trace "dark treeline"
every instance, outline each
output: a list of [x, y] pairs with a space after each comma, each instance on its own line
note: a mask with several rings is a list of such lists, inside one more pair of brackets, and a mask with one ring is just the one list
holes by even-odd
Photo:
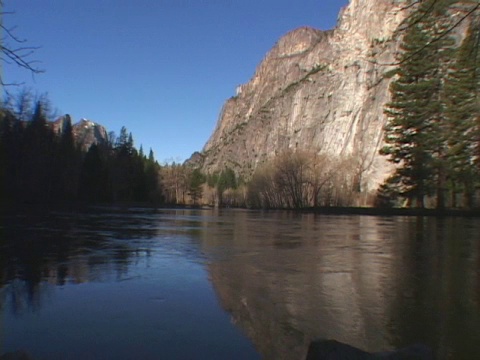
[[[102, 144], [92, 145], [88, 151], [84, 151], [75, 141], [70, 117], [66, 116], [62, 127], [56, 131], [47, 118], [46, 105], [41, 101], [37, 101], [30, 112], [22, 111], [22, 116], [10, 109], [4, 108], [0, 110], [0, 203], [20, 204], [37, 203], [41, 204], [74, 202], [91, 203], [120, 202], [161, 202], [161, 193], [158, 179], [159, 167], [151, 150], [148, 157], [134, 147], [132, 135], [123, 127], [118, 137], [112, 136]], [[25, 119], [25, 113], [30, 113], [29, 117]]]

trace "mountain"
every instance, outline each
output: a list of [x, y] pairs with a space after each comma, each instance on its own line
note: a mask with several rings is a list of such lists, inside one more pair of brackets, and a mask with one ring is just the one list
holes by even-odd
[[306, 149], [335, 158], [352, 157], [362, 170], [362, 189], [376, 189], [393, 170], [392, 165], [378, 153], [383, 144], [383, 128], [386, 122], [384, 107], [390, 96], [389, 91], [390, 78], [384, 75], [393, 69], [394, 56], [399, 44], [398, 27], [407, 14], [404, 0], [352, 0], [339, 14], [337, 25], [333, 30], [325, 31], [304, 27], [292, 31], [283, 36], [268, 53], [257, 68], [251, 80], [237, 88], [236, 95], [227, 100], [222, 109], [215, 129], [200, 155], [196, 154], [194, 163], [208, 173], [219, 170], [227, 166], [248, 177], [258, 165], [287, 149]]
[[[80, 147], [87, 152], [91, 145], [96, 144], [105, 144], [108, 140], [108, 134], [106, 129], [101, 125], [92, 121], [85, 119], [81, 119], [80, 121], [72, 125], [72, 129], [76, 143], [82, 146]], [[71, 118], [68, 114], [59, 118], [52, 123], [53, 129], [57, 132], [63, 131], [66, 121], [68, 120], [72, 122]]]

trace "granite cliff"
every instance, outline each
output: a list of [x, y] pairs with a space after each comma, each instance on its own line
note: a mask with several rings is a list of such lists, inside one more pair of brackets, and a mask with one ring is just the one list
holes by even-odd
[[[83, 118], [76, 123], [72, 124], [72, 131], [76, 142], [84, 151], [88, 151], [91, 145], [96, 144], [104, 144], [108, 141], [108, 137], [107, 130], [101, 125], [92, 121]], [[57, 133], [62, 132], [67, 121], [73, 122], [71, 118], [68, 114], [58, 118], [57, 120], [52, 123], [52, 127]]]
[[290, 32], [280, 39], [264, 58], [250, 81], [238, 87], [236, 94], [223, 105], [215, 130], [195, 161], [208, 173], [228, 166], [248, 177], [258, 165], [285, 149], [306, 149], [336, 157], [355, 156], [364, 170], [362, 187], [372, 189], [376, 188], [391, 170], [390, 164], [378, 152], [383, 140], [383, 127], [387, 118], [383, 113], [384, 105], [389, 99], [389, 79], [383, 75], [393, 68], [387, 64], [394, 62], [394, 54], [397, 44], [395, 32], [406, 15], [401, 9], [405, 4], [402, 0], [352, 0], [339, 14], [337, 26], [333, 30], [322, 31], [307, 27], [303, 27]]

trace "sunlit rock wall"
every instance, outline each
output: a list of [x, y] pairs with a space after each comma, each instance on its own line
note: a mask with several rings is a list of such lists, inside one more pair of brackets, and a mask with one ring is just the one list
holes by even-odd
[[251, 80], [236, 89], [236, 95], [228, 100], [221, 111], [215, 130], [203, 149], [204, 160], [203, 170], [212, 171], [228, 166], [246, 175], [251, 174], [257, 165], [285, 149], [292, 148], [303, 148], [340, 157], [355, 156], [366, 165], [363, 188], [375, 188], [391, 170], [390, 164], [377, 153], [382, 144], [384, 124], [386, 120], [383, 109], [389, 98], [389, 81], [383, 75], [390, 70], [397, 41], [392, 41], [395, 31], [406, 14], [399, 10], [405, 3], [399, 0], [351, 0], [350, 4], [340, 12], [337, 27], [329, 32], [306, 27], [297, 29], [282, 37], [260, 64]]

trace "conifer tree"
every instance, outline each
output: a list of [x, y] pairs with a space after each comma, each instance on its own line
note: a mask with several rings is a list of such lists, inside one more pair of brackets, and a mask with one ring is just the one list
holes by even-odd
[[189, 180], [189, 195], [191, 196], [193, 203], [193, 205], [197, 205], [197, 201], [202, 198], [203, 193], [203, 189], [202, 185], [205, 183], [206, 179], [205, 175], [202, 173], [200, 169], [195, 169], [190, 173]]
[[160, 202], [160, 195], [159, 174], [160, 167], [156, 161], [154, 155], [153, 151], [154, 150], [150, 149], [148, 159], [145, 160], [145, 183], [148, 200], [155, 202]]
[[150, 147], [149, 153], [148, 160], [150, 163], [156, 163], [153, 151]]
[[78, 191], [78, 181], [81, 161], [80, 152], [75, 143], [71, 118], [67, 113], [64, 119], [64, 125], [60, 134], [57, 134], [60, 136], [57, 148], [55, 152], [55, 156], [57, 161], [57, 166], [55, 171], [56, 183], [56, 195], [63, 201], [70, 201], [76, 198]]
[[446, 106], [445, 111], [447, 120], [448, 162], [449, 174], [451, 179], [453, 190], [452, 198], [455, 199], [455, 188], [460, 183], [463, 187], [466, 207], [472, 207], [475, 182], [480, 173], [479, 163], [480, 147], [480, 52], [479, 48], [480, 40], [480, 23], [477, 17], [472, 22], [464, 40], [456, 53], [456, 61], [449, 72], [445, 87], [445, 100]]
[[452, 39], [446, 36], [437, 41], [431, 42], [448, 27], [448, 15], [446, 15], [446, 6], [443, 1], [428, 0], [421, 2], [417, 10], [407, 19], [406, 32], [399, 47], [401, 51], [397, 59], [399, 64], [394, 73], [397, 78], [390, 84], [391, 100], [386, 106], [385, 112], [389, 119], [385, 128], [385, 145], [381, 153], [388, 156], [390, 161], [399, 165], [392, 179], [396, 179], [399, 193], [408, 199], [410, 205], [414, 199], [417, 207], [424, 207], [424, 197], [433, 193], [437, 189], [437, 206], [443, 207], [444, 157], [444, 142], [442, 138], [443, 110], [442, 98], [443, 90], [443, 78], [449, 57], [448, 50], [453, 44]]
[[46, 202], [51, 200], [53, 194], [54, 186], [53, 172], [56, 165], [53, 160], [55, 151], [55, 135], [48, 125], [42, 102], [38, 101], [35, 106], [35, 109], [31, 120], [26, 127], [22, 150], [23, 161], [22, 162], [21, 175], [19, 178], [23, 192], [22, 194], [23, 200], [37, 202]]
[[85, 156], [80, 172], [79, 189], [79, 198], [81, 201], [92, 202], [105, 202], [113, 200], [112, 199], [111, 191], [112, 192], [106, 161], [102, 156], [102, 152], [98, 145], [93, 144]]

